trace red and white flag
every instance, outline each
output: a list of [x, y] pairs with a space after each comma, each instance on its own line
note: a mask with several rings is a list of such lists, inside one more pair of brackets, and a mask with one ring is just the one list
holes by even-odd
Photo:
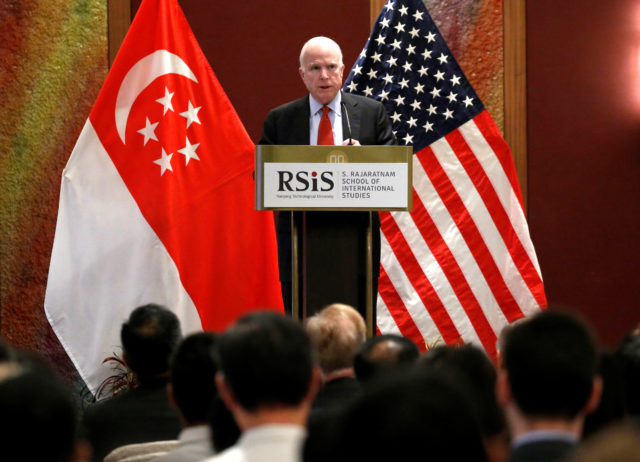
[[541, 273], [528, 229], [519, 186], [510, 150], [489, 114], [465, 77], [428, 13], [422, 0], [388, 0], [374, 25], [371, 35], [345, 83], [345, 90], [375, 98], [384, 104], [391, 119], [396, 137], [401, 144], [413, 146], [413, 212], [381, 213], [382, 247], [376, 324], [381, 332], [401, 334], [412, 339], [422, 350], [435, 343], [475, 343], [493, 355], [496, 351], [496, 341], [502, 328], [509, 323], [545, 308], [547, 304]]
[[134, 307], [151, 302], [163, 304], [179, 316], [184, 332], [222, 329], [240, 315], [257, 308], [283, 309], [277, 271], [277, 255], [272, 213], [254, 211], [253, 157], [254, 146], [205, 58], [176, 0], [144, 0], [131, 26], [62, 175], [60, 204], [44, 307], [51, 326], [92, 392], [111, 371], [101, 364], [104, 358], [119, 350], [119, 328]]

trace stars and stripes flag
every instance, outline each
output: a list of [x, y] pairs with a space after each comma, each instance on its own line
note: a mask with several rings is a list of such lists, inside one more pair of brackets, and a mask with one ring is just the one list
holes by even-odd
[[278, 278], [276, 241], [272, 213], [254, 211], [254, 146], [203, 54], [176, 0], [143, 0], [62, 175], [60, 203], [45, 300], [45, 310], [50, 323], [85, 382], [92, 391], [112, 372], [101, 361], [119, 350], [119, 328], [136, 306], [152, 302], [163, 304], [178, 314], [184, 333], [200, 330], [221, 330], [240, 315], [253, 309], [267, 307], [283, 310]]
[[423, 349], [442, 340], [448, 344], [461, 342], [478, 344], [493, 356], [499, 331], [507, 324], [546, 307], [546, 299], [540, 270], [527, 226], [520, 189], [510, 151], [498, 129], [459, 67], [421, 0], [389, 0], [379, 15], [368, 41], [345, 83], [345, 90], [377, 99], [386, 105], [398, 143], [413, 146], [413, 211], [381, 213], [382, 245], [377, 316], [377, 328], [384, 333], [397, 333], [412, 339]]

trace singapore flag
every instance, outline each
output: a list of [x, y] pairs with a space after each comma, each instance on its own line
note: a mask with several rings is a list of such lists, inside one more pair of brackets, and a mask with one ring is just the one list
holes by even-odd
[[272, 214], [254, 211], [253, 158], [254, 146], [198, 45], [176, 0], [144, 0], [131, 26], [62, 175], [60, 204], [44, 307], [52, 327], [92, 393], [111, 371], [101, 361], [118, 350], [120, 326], [135, 306], [153, 302], [167, 306], [180, 317], [184, 333], [200, 330], [221, 330], [241, 314], [259, 308], [283, 309], [277, 274], [277, 255]]

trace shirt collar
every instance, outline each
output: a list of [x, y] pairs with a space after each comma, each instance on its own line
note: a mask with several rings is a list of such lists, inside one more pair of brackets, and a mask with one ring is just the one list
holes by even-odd
[[[339, 91], [331, 102], [327, 105], [336, 115], [341, 116], [340, 104], [341, 106], [341, 91]], [[309, 94], [310, 110], [311, 115], [314, 115], [322, 109], [323, 105], [316, 101], [311, 94]]]
[[578, 439], [575, 434], [568, 432], [544, 430], [540, 430], [538, 431], [528, 432], [518, 437], [513, 440], [511, 446], [515, 448], [527, 444], [542, 441], [562, 441], [570, 443], [576, 443]]

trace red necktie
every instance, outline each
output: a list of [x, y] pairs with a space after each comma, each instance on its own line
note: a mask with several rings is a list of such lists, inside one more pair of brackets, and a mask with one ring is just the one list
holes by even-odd
[[328, 115], [330, 110], [328, 106], [323, 106], [322, 110], [323, 112], [319, 125], [318, 132], [317, 145], [333, 145], [334, 141], [331, 123]]

